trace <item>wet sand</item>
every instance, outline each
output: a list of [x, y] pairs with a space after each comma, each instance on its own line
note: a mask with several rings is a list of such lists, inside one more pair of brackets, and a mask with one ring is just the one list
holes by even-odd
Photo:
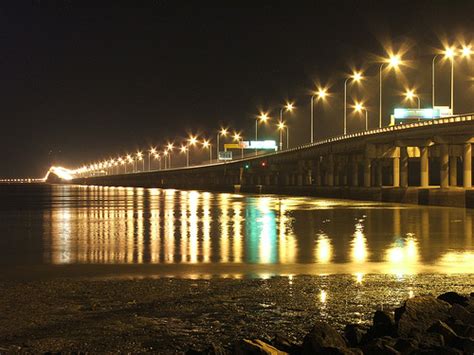
[[0, 350], [5, 351], [118, 351], [174, 353], [184, 351], [191, 347], [199, 349], [212, 342], [227, 345], [238, 339], [246, 337], [270, 339], [277, 333], [294, 340], [301, 340], [315, 320], [325, 320], [340, 329], [347, 323], [368, 323], [375, 309], [391, 309], [411, 295], [431, 294], [436, 295], [448, 290], [463, 293], [474, 292], [474, 278], [472, 274], [449, 275], [425, 274], [414, 276], [401, 276], [373, 274], [357, 278], [352, 275], [300, 276], [263, 279], [216, 278], [202, 279], [133, 277], [127, 279], [114, 277], [97, 279], [70, 277], [27, 279], [20, 281], [3, 278], [0, 283]]

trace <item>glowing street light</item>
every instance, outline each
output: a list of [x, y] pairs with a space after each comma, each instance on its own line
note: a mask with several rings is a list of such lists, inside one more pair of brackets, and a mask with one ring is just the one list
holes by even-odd
[[[265, 123], [266, 123], [270, 118], [267, 113], [260, 113], [259, 117], [258, 115], [255, 121], [255, 140], [258, 141], [258, 125], [259, 121]], [[257, 149], [255, 149], [255, 155], [257, 155]]]
[[[164, 162], [164, 169], [167, 169], [167, 162], [166, 158], [168, 157], [169, 159], [169, 163], [170, 163], [171, 163], [170, 152], [172, 151], [166, 150], [163, 152]], [[171, 165], [171, 164], [168, 164], [170, 165]], [[170, 169], [170, 166], [169, 167]]]
[[343, 130], [343, 134], [346, 135], [347, 133], [347, 84], [350, 79], [352, 83], [353, 82], [358, 83], [363, 79], [362, 74], [361, 72], [354, 72], [354, 73], [345, 79], [344, 86], [344, 111]]
[[[172, 167], [171, 162], [171, 155], [174, 149], [174, 144], [172, 143], [168, 143], [166, 149], [166, 151], [169, 152], [165, 155], [168, 156], [168, 168], [170, 168]], [[165, 163], [166, 165], [166, 160]], [[166, 169], [166, 166], [165, 167]]]
[[156, 154], [156, 149], [157, 148], [153, 147], [149, 149], [148, 154], [148, 171], [151, 171], [151, 156]]
[[239, 132], [235, 132], [235, 130], [233, 136], [233, 141], [234, 141], [240, 144], [241, 148], [241, 159], [243, 159], [243, 150], [244, 148], [242, 142], [243, 138], [241, 134]]
[[159, 153], [160, 152], [155, 152], [157, 153], [153, 154], [153, 158], [156, 160], [158, 160], [159, 164], [159, 170], [161, 170], [162, 169], [161, 156]]
[[365, 131], [369, 130], [368, 129], [368, 111], [366, 107], [364, 107], [362, 103], [356, 102], [354, 106], [354, 111], [360, 113], [365, 113]]
[[182, 154], [186, 154], [186, 165], [188, 168], [189, 164], [189, 147], [186, 145], [182, 145], [180, 149], [180, 151]]
[[311, 143], [315, 142], [314, 141], [314, 100], [315, 96], [318, 100], [324, 100], [328, 96], [327, 89], [323, 88], [319, 88], [317, 92], [313, 93], [311, 97], [311, 108], [310, 112], [311, 122]]
[[383, 73], [383, 69], [385, 65], [389, 69], [398, 69], [400, 65], [404, 64], [403, 63], [400, 56], [397, 54], [393, 54], [388, 58], [384, 60], [384, 62], [380, 65], [379, 74], [379, 128], [383, 127], [382, 126], [382, 93]]
[[421, 106], [420, 102], [420, 99], [418, 95], [417, 95], [413, 89], [407, 89], [405, 93], [404, 92], [405, 99], [411, 101], [416, 100], [417, 102], [417, 107], [419, 110]]
[[[132, 173], [134, 169], [134, 160], [130, 154], [127, 154], [126, 157], [126, 161], [130, 164], [132, 164]], [[127, 165], [125, 165], [125, 171], [127, 174]]]
[[461, 51], [462, 58], [463, 57], [470, 57], [473, 53], [473, 51], [471, 45], [463, 45]]
[[[281, 151], [282, 149], [282, 140], [283, 130], [287, 129], [287, 143], [288, 141], [288, 129], [283, 121], [279, 121], [277, 125], [277, 129], [279, 130], [279, 135], [280, 143], [279, 141], [280, 149]], [[288, 145], [287, 148], [288, 150]]]
[[139, 150], [136, 154], [136, 161], [137, 159], [136, 165], [136, 169], [138, 173], [138, 161], [142, 161], [142, 171], [146, 170], [145, 169], [145, 163], [143, 157], [143, 153], [140, 151]]
[[[290, 102], [287, 102], [280, 110], [280, 122], [283, 122], [283, 112], [293, 112], [293, 111], [295, 108], [294, 103]], [[282, 141], [280, 137], [280, 142], [279, 146], [281, 152], [282, 149]], [[287, 133], [287, 150], [289, 146], [289, 137]]]
[[222, 128], [218, 131], [217, 136], [216, 153], [216, 157], [219, 158], [220, 144], [220, 136], [225, 137], [226, 137], [228, 133], [228, 129], [226, 128]]
[[203, 139], [202, 143], [203, 149], [209, 149], [210, 158], [210, 162], [212, 162], [212, 146], [209, 140]]

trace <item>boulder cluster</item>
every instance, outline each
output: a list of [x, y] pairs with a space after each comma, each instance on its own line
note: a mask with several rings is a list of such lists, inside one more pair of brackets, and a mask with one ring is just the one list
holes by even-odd
[[405, 300], [402, 306], [392, 312], [379, 310], [374, 313], [372, 326], [366, 327], [356, 324], [348, 324], [341, 333], [325, 322], [316, 322], [310, 331], [300, 343], [294, 343], [280, 336], [276, 336], [271, 342], [258, 339], [243, 339], [236, 342], [229, 348], [214, 344], [202, 351], [190, 350], [186, 353], [190, 355], [197, 354], [217, 355], [232, 354], [242, 355], [253, 354], [269, 354], [273, 355], [294, 354], [443, 354], [474, 354], [474, 292], [468, 297], [454, 292], [447, 292], [437, 297], [429, 296], [418, 296]]

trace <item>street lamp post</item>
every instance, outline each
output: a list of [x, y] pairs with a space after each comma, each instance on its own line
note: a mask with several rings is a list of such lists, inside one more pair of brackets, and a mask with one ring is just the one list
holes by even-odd
[[[262, 113], [256, 118], [255, 123], [255, 140], [258, 141], [258, 125], [260, 119], [260, 122], [264, 122], [265, 123], [268, 119], [269, 121], [269, 117], [267, 113]], [[257, 155], [257, 149], [255, 149], [255, 155]]]
[[366, 107], [364, 107], [362, 103], [356, 103], [354, 106], [355, 113], [356, 112], [364, 112], [365, 114], [365, 131], [368, 131], [368, 111]]
[[311, 111], [310, 109], [311, 115], [311, 143], [314, 143], [314, 100], [315, 96], [319, 100], [324, 100], [328, 94], [327, 93], [327, 89], [323, 88], [319, 88], [317, 92], [313, 93], [311, 97]]
[[[280, 121], [277, 125], [277, 127], [279, 131], [279, 142], [280, 150], [282, 150], [283, 131], [285, 128], [286, 127], [284, 122], [282, 121]], [[288, 130], [287, 132], [287, 142], [288, 140]]]
[[238, 143], [240, 143], [241, 147], [241, 159], [243, 159], [244, 155], [243, 151], [244, 149], [243, 144], [241, 143], [243, 139], [240, 133], [236, 132], [234, 132], [233, 140], [237, 142]]
[[210, 163], [212, 163], [212, 146], [209, 140], [205, 140], [205, 138], [202, 143], [204, 149], [209, 149], [209, 155]]
[[449, 47], [444, 51], [445, 58], [449, 59], [451, 64], [450, 89], [450, 100], [451, 114], [454, 114], [454, 64], [455, 50], [453, 47]]
[[[283, 113], [285, 109], [285, 112], [292, 112], [294, 108], [294, 104], [290, 102], [287, 102], [286, 105], [280, 108], [280, 122], [283, 122]], [[280, 137], [280, 142], [279, 147], [281, 151], [283, 149], [282, 144], [282, 140]], [[289, 137], [287, 133], [287, 150], [289, 145], [288, 137]]]
[[435, 106], [435, 62], [439, 54], [437, 54], [433, 57], [432, 62], [432, 108], [436, 107]]
[[228, 133], [228, 130], [225, 128], [221, 128], [221, 130], [217, 133], [217, 137], [216, 154], [216, 158], [219, 159], [220, 141], [220, 136], [226, 137]]
[[384, 65], [387, 65], [389, 69], [392, 68], [397, 68], [401, 64], [401, 60], [399, 55], [391, 55], [385, 62], [380, 65], [379, 74], [379, 128], [383, 127], [382, 126], [382, 95], [383, 89], [382, 85], [383, 79], [383, 69]]
[[152, 147], [154, 148], [151, 148], [148, 152], [148, 171], [151, 171], [151, 156], [155, 154], [156, 154], [156, 148]]
[[362, 76], [360, 72], [354, 72], [351, 76], [347, 77], [344, 82], [344, 111], [343, 130], [343, 134], [346, 135], [347, 133], [347, 84], [349, 80], [350, 80], [357, 83], [362, 79]]

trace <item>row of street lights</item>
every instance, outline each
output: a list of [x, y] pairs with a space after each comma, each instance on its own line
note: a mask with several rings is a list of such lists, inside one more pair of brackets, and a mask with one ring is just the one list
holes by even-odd
[[[450, 108], [454, 114], [454, 59], [458, 54], [464, 58], [469, 57], [474, 53], [470, 46], [464, 46], [460, 49], [453, 47], [446, 47], [445, 50], [435, 55], [432, 60], [432, 105], [435, 106], [435, 67], [437, 58], [441, 55], [451, 63], [450, 92]], [[77, 170], [84, 172], [88, 172], [112, 168], [116, 168], [117, 173], [120, 166], [124, 166], [124, 172], [127, 173], [127, 165], [131, 164], [133, 173], [138, 171], [138, 164], [142, 161], [142, 170], [145, 171], [145, 160], [141, 151], [132, 156], [128, 154], [124, 157], [85, 166]], [[382, 128], [383, 96], [383, 82], [385, 70], [398, 70], [404, 63], [399, 54], [392, 54], [379, 65], [379, 128]], [[175, 148], [173, 143], [168, 143], [160, 154], [156, 148], [150, 148], [148, 152], [148, 171], [152, 171], [152, 158], [159, 161], [159, 168], [171, 169], [171, 156]], [[289, 149], [289, 128], [284, 119], [284, 114], [293, 112], [295, 108], [294, 103], [288, 102], [280, 108], [277, 126], [279, 133], [279, 150], [283, 150], [283, 134], [286, 129], [286, 149]], [[209, 150], [209, 162], [213, 161], [212, 144], [209, 139], [198, 140], [196, 136], [191, 136], [180, 146], [180, 152], [186, 155], [186, 166], [190, 166], [190, 148], [200, 144], [202, 148]], [[355, 71], [344, 80], [344, 94], [343, 135], [347, 135], [347, 99], [348, 85], [361, 83], [364, 78], [362, 72]], [[311, 143], [314, 143], [314, 101], [324, 101], [329, 95], [327, 88], [320, 88], [311, 94], [310, 109]], [[268, 113], [262, 112], [255, 118], [255, 140], [258, 141], [258, 130], [259, 124], [264, 124], [271, 120]], [[369, 129], [368, 110], [361, 102], [355, 101], [353, 106], [354, 112], [365, 114], [365, 130]], [[221, 128], [216, 134], [216, 158], [219, 158], [220, 146], [220, 140], [231, 134], [227, 128]], [[404, 95], [406, 100], [412, 101], [416, 100], [418, 109], [422, 108], [420, 98], [413, 89], [407, 89]], [[243, 159], [243, 136], [239, 133], [234, 131], [233, 140], [241, 145], [241, 156]], [[257, 148], [254, 153], [257, 154]]]

